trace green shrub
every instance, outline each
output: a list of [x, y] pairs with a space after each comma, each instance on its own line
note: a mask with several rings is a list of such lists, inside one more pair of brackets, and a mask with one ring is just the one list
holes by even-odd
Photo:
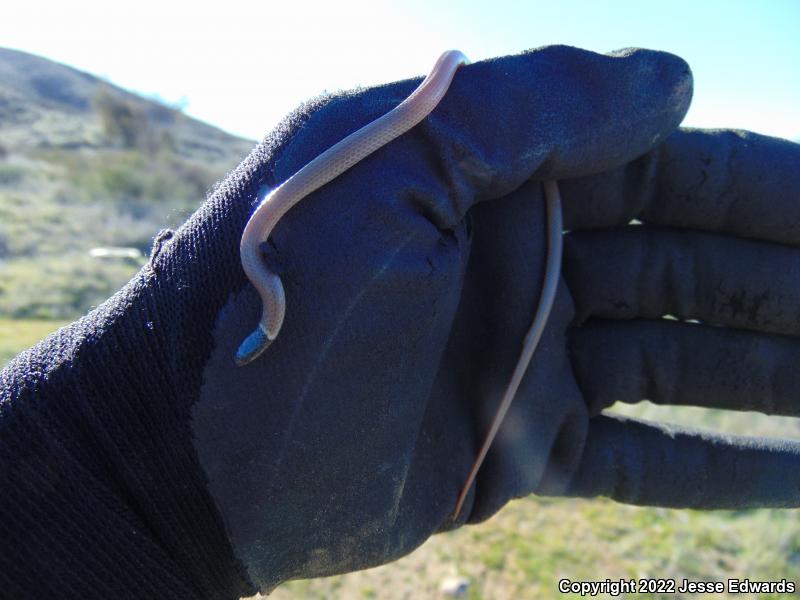
[[0, 369], [12, 358], [21, 351], [33, 345], [63, 325], [65, 321], [33, 320], [13, 320], [0, 318]]
[[136, 148], [142, 143], [148, 131], [149, 125], [147, 117], [143, 110], [133, 103], [122, 98], [104, 88], [100, 88], [94, 98], [94, 105], [100, 116], [104, 132], [108, 139], [114, 143], [118, 143], [127, 148]]
[[122, 261], [101, 261], [82, 254], [41, 257], [36, 259], [21, 259], [9, 262], [0, 269], [0, 316], [5, 317], [31, 319], [63, 319], [76, 318], [102, 302], [115, 292], [134, 275], [140, 265]]
[[21, 182], [24, 176], [24, 169], [15, 165], [7, 164], [0, 164], [0, 185], [8, 186], [15, 185]]

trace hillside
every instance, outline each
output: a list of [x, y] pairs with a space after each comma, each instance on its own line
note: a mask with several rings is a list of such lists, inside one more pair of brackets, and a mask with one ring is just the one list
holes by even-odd
[[[205, 198], [208, 190], [247, 154], [255, 142], [238, 138], [187, 116], [174, 108], [132, 94], [89, 74], [34, 55], [0, 48], [0, 317], [25, 318], [74, 318], [101, 301], [128, 279], [146, 259], [154, 234], [163, 227], [179, 225]], [[110, 257], [99, 248], [127, 248]]]

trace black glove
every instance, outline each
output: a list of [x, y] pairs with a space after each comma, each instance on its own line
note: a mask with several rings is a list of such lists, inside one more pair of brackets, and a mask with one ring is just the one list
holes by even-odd
[[[449, 514], [513, 366], [536, 305], [545, 253], [545, 221], [538, 180], [561, 179], [569, 237], [564, 271], [581, 317], [618, 315], [600, 268], [623, 280], [622, 256], [606, 238], [632, 248], [631, 235], [668, 235], [645, 227], [611, 233], [576, 233], [589, 227], [623, 225], [637, 214], [650, 225], [694, 226], [710, 212], [693, 196], [699, 184], [728, 186], [737, 211], [766, 199], [740, 191], [782, 173], [786, 190], [799, 190], [795, 146], [763, 138], [745, 138], [753, 153], [740, 172], [716, 162], [724, 152], [708, 134], [670, 134], [685, 113], [692, 92], [689, 68], [673, 55], [631, 50], [609, 57], [565, 47], [553, 47], [461, 68], [444, 101], [426, 121], [304, 200], [280, 222], [265, 248], [267, 261], [283, 275], [288, 315], [278, 340], [255, 363], [238, 369], [232, 361], [236, 346], [258, 321], [260, 302], [239, 268], [238, 240], [263, 186], [276, 186], [321, 151], [401, 101], [418, 83], [411, 81], [313, 101], [296, 113], [259, 146], [174, 237], [160, 236], [151, 263], [110, 302], [14, 361], [2, 376], [2, 470], [11, 491], [0, 500], [4, 533], [0, 579], [11, 590], [81, 590], [81, 596], [236, 597], [294, 578], [324, 575], [380, 564], [412, 551], [436, 530], [455, 526]], [[609, 495], [633, 502], [702, 507], [798, 504], [798, 446], [701, 439], [594, 415], [614, 398], [656, 397], [668, 387], [636, 361], [680, 328], [711, 346], [723, 329], [675, 323], [587, 324], [570, 331], [575, 312], [570, 294], [562, 284], [550, 324], [461, 519], [484, 520], [511, 498], [531, 493]], [[612, 290], [633, 307], [625, 316], [694, 315], [670, 304], [651, 315], [637, 285], [617, 284]], [[701, 380], [682, 365], [681, 398], [696, 398]], [[791, 211], [788, 193], [770, 197], [777, 220]], [[734, 220], [721, 201], [716, 219], [731, 233]], [[628, 332], [632, 325], [665, 329], [657, 338]], [[742, 244], [746, 253], [753, 244], [718, 236], [719, 243]], [[613, 362], [612, 351], [623, 355], [625, 373]]]
[[[800, 351], [800, 250], [800, 146], [787, 141], [740, 131], [681, 130], [640, 160], [617, 170], [564, 183], [566, 228], [564, 274], [577, 307], [569, 344], [575, 374], [592, 418], [581, 465], [569, 486], [570, 495], [606, 495], [627, 503], [696, 508], [793, 507], [800, 505], [799, 451], [797, 442], [716, 435], [597, 415], [616, 400], [631, 402], [648, 399], [658, 403], [756, 411], [766, 414], [800, 416], [800, 371], [796, 366]], [[659, 319], [666, 314], [699, 324]], [[643, 226], [623, 226], [635, 217]]]

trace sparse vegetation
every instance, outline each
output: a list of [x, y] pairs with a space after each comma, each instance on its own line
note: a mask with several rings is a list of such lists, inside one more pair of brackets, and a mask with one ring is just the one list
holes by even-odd
[[[179, 226], [202, 202], [210, 189], [250, 150], [252, 143], [226, 134], [182, 115], [176, 109], [129, 94], [93, 77], [30, 55], [0, 49], [0, 92], [5, 100], [0, 111], [3, 141], [0, 163], [0, 317], [49, 319], [76, 318], [108, 297], [137, 271], [149, 253], [154, 235], [162, 228]], [[124, 246], [139, 249], [143, 260], [95, 260], [88, 253], [96, 246]]]
[[0, 369], [4, 368], [8, 361], [21, 351], [33, 345], [65, 324], [63, 321], [41, 320], [6, 319], [0, 317]]
[[99, 263], [87, 254], [95, 246], [127, 246], [137, 248], [146, 256], [149, 252], [153, 237], [162, 227], [179, 225], [205, 198], [206, 191], [220, 175], [207, 166], [170, 156], [158, 161], [135, 151], [79, 152], [64, 150], [49, 150], [29, 154], [43, 164], [42, 170], [29, 170], [25, 180], [32, 182], [27, 186], [0, 185], [0, 292], [0, 316], [51, 318], [77, 317], [108, 296], [136, 272], [142, 262]]
[[11, 261], [3, 270], [3, 277], [0, 281], [0, 314], [7, 317], [22, 319], [67, 319], [76, 317], [102, 302], [127, 282], [140, 266], [137, 261], [127, 260], [104, 261], [91, 258], [88, 254], [69, 254], [64, 256], [50, 256]]
[[0, 186], [8, 186], [20, 183], [24, 174], [24, 170], [16, 165], [0, 164]]
[[113, 143], [118, 143], [127, 148], [137, 148], [149, 132], [149, 122], [143, 111], [135, 104], [127, 100], [105, 87], [101, 87], [95, 95], [93, 102], [100, 117], [105, 135]]

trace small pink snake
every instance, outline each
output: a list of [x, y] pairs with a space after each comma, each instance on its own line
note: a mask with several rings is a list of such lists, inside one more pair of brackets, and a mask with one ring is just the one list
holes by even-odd
[[[332, 180], [380, 148], [412, 128], [433, 111], [447, 91], [458, 68], [468, 62], [460, 51], [448, 51], [441, 55], [432, 70], [411, 95], [389, 112], [352, 133], [313, 159], [283, 183], [265, 196], [247, 223], [240, 242], [241, 261], [245, 273], [260, 295], [263, 304], [262, 317], [256, 329], [242, 342], [235, 356], [236, 364], [242, 366], [256, 359], [276, 338], [284, 321], [286, 300], [280, 277], [269, 270], [262, 260], [260, 246], [267, 239], [277, 223], [300, 200]], [[458, 497], [453, 514], [454, 519], [458, 516], [468, 493], [516, 393], [541, 337], [555, 298], [562, 253], [562, 222], [559, 190], [555, 181], [546, 181], [544, 185], [547, 207], [549, 249], [544, 284], [534, 321], [525, 338], [522, 351], [489, 430]]]

